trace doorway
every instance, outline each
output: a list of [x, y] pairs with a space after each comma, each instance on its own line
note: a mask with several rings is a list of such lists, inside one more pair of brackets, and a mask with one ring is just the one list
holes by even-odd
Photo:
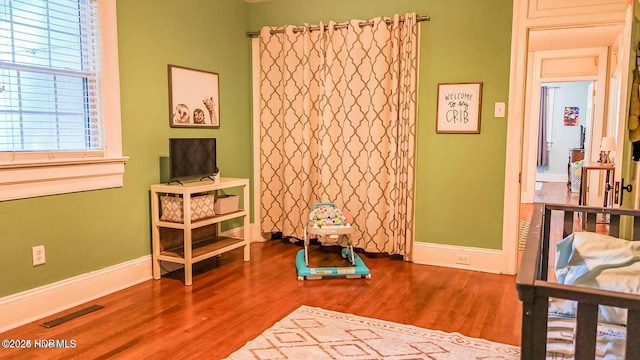
[[593, 81], [542, 82], [540, 90], [540, 108], [538, 126], [538, 140], [536, 144], [536, 164], [534, 202], [550, 202], [577, 205], [581, 182], [580, 175], [581, 164], [590, 162], [590, 152], [585, 148], [591, 143], [589, 135], [593, 126], [592, 95]]
[[[585, 162], [598, 158], [600, 144], [603, 134], [607, 102], [605, 102], [608, 52], [608, 47], [579, 48], [581, 49], [551, 50], [541, 49], [530, 53], [529, 83], [526, 91], [530, 100], [523, 105], [525, 113], [521, 165], [522, 170], [521, 203], [534, 203], [536, 185], [540, 180], [565, 182], [569, 181], [567, 167], [571, 149], [583, 147]], [[548, 165], [540, 164], [539, 157], [553, 153], [557, 154]], [[582, 144], [580, 124], [585, 128], [585, 142]], [[541, 125], [539, 120], [546, 117], [546, 121]], [[548, 167], [547, 171], [540, 174], [544, 167]], [[547, 131], [543, 133], [545, 122]], [[598, 184], [589, 182], [596, 188]], [[541, 105], [546, 105], [543, 112]]]
[[[518, 235], [519, 207], [522, 202], [531, 203], [535, 202], [536, 164], [529, 142], [537, 140], [537, 118], [531, 115], [530, 105], [539, 103], [539, 96], [534, 95], [543, 83], [583, 80], [588, 81], [596, 80], [596, 94], [601, 95], [594, 109], [594, 119], [606, 119], [607, 125], [598, 129], [591, 129], [589, 137], [593, 142], [590, 153], [585, 143], [585, 154], [589, 153], [591, 159], [598, 159], [600, 142], [606, 128], [610, 136], [609, 126], [614, 128], [613, 133], [619, 136], [624, 128], [617, 124], [625, 122], [625, 103], [627, 99], [629, 52], [633, 14], [633, 3], [617, 4], [615, 8], [600, 8], [612, 5], [608, 2], [589, 8], [578, 4], [560, 7], [554, 12], [550, 10], [548, 16], [540, 17], [530, 9], [539, 9], [537, 0], [514, 2], [514, 21], [510, 77], [509, 116], [510, 121], [507, 130], [507, 158], [505, 170], [505, 189], [503, 225], [503, 249], [507, 255], [506, 266], [516, 272], [518, 265], [517, 239]], [[581, 57], [558, 57], [544, 70], [536, 63], [535, 54], [542, 51], [568, 52], [594, 48], [603, 49], [607, 52], [594, 61], [593, 56]], [[554, 77], [547, 79], [546, 74], [558, 74], [558, 69], [574, 69], [576, 65], [586, 65], [604, 66], [601, 79], [593, 76], [584, 79]], [[616, 91], [611, 91], [609, 79], [617, 74]], [[616, 162], [621, 155], [623, 151], [617, 151]], [[534, 117], [536, 121], [535, 127], [530, 124]], [[618, 182], [619, 171], [615, 175]], [[537, 75], [541, 80], [536, 83]], [[532, 139], [532, 131], [536, 137]]]
[[[583, 180], [573, 176], [577, 172], [581, 175], [582, 166], [597, 157], [604, 128], [606, 108], [605, 89], [609, 49], [605, 47], [591, 47], [589, 48], [557, 49], [535, 48], [529, 55], [530, 67], [528, 71], [529, 82], [526, 90], [530, 100], [524, 104], [525, 119], [522, 143], [523, 149], [521, 161], [522, 177], [519, 217], [519, 250], [523, 250], [523, 237], [532, 214], [535, 203], [552, 203], [578, 205]], [[598, 179], [588, 179], [592, 189], [598, 188]], [[519, 251], [518, 263], [521, 255]]]

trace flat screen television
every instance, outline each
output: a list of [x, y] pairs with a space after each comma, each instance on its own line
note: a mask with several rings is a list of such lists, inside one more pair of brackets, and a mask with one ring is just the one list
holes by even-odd
[[193, 180], [202, 180], [206, 178], [214, 179], [212, 178], [218, 171], [216, 159], [216, 138], [169, 138], [169, 172], [170, 182], [179, 182]]

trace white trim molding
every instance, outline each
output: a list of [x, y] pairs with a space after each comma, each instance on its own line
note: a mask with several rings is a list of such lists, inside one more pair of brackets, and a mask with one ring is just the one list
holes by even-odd
[[58, 165], [5, 168], [0, 167], [1, 176], [0, 181], [0, 201], [74, 192], [120, 187], [123, 187], [123, 178], [126, 156], [112, 159], [101, 159], [94, 161], [79, 161], [75, 163], [68, 161]]
[[[504, 260], [506, 255], [500, 250], [458, 246], [421, 242], [414, 242], [413, 262], [419, 264], [430, 265], [492, 273], [501, 274], [514, 274], [505, 264]], [[469, 260], [468, 264], [462, 264], [457, 260], [460, 256], [465, 257]]]
[[565, 172], [565, 174], [543, 173], [537, 173], [535, 176], [535, 182], [557, 182], [566, 183], [568, 180], [568, 176]]
[[121, 112], [120, 91], [116, 0], [99, 1], [99, 22], [101, 37], [101, 60], [102, 72], [101, 89], [102, 97], [101, 104], [103, 128], [104, 147], [101, 151], [85, 152], [29, 152], [0, 154], [0, 201], [110, 188], [122, 187], [125, 164], [129, 157], [122, 156]]
[[68, 309], [143, 282], [152, 279], [151, 254], [142, 257], [102, 269], [15, 294], [0, 298], [0, 333]]
[[[264, 241], [264, 239], [259, 231], [259, 226], [254, 223], [250, 223], [247, 230], [248, 232], [247, 234], [250, 242], [260, 242]], [[237, 238], [244, 238], [244, 231], [245, 231], [243, 226], [240, 226], [233, 228], [223, 232], [219, 235], [226, 237]]]
[[[528, 0], [524, 1], [513, 1], [513, 10], [510, 73], [509, 80], [509, 99], [507, 129], [503, 223], [503, 248], [509, 273], [517, 272], [517, 245], [519, 222], [519, 210], [522, 193], [521, 183], [521, 172], [523, 153], [523, 143], [525, 116], [524, 110], [532, 96], [525, 91], [532, 85], [532, 73], [526, 70], [533, 66], [533, 56], [530, 52], [528, 41], [532, 30], [590, 28], [625, 23], [625, 39], [630, 30], [631, 10], [635, 1], [613, 0], [595, 0], [589, 3], [594, 6], [585, 6], [584, 1], [574, 0], [563, 1], [545, 0]], [[626, 101], [625, 93], [621, 92], [621, 104]], [[625, 52], [621, 50], [621, 60], [625, 59]], [[630, 46], [621, 46], [618, 48], [630, 50]], [[537, 9], [535, 13], [529, 14], [529, 9]], [[622, 89], [629, 85], [623, 81]], [[624, 126], [620, 126], [621, 132], [624, 132]]]

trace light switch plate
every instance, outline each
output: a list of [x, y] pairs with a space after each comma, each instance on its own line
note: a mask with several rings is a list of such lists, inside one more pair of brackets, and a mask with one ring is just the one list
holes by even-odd
[[505, 117], [505, 110], [506, 104], [503, 102], [497, 102], [495, 103], [494, 116], [497, 118], [501, 118]]

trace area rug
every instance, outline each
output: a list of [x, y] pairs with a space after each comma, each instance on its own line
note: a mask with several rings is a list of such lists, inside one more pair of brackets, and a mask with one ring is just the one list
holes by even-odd
[[518, 247], [520, 251], [523, 251], [525, 247], [528, 234], [530, 226], [530, 220], [520, 220], [519, 227], [519, 243]]
[[449, 333], [375, 319], [321, 309], [304, 305], [291, 313], [228, 357], [229, 360], [266, 359], [312, 359], [316, 360], [329, 359], [419, 359], [446, 360], [520, 360], [520, 347], [492, 342], [482, 339], [467, 337], [457, 333]]

